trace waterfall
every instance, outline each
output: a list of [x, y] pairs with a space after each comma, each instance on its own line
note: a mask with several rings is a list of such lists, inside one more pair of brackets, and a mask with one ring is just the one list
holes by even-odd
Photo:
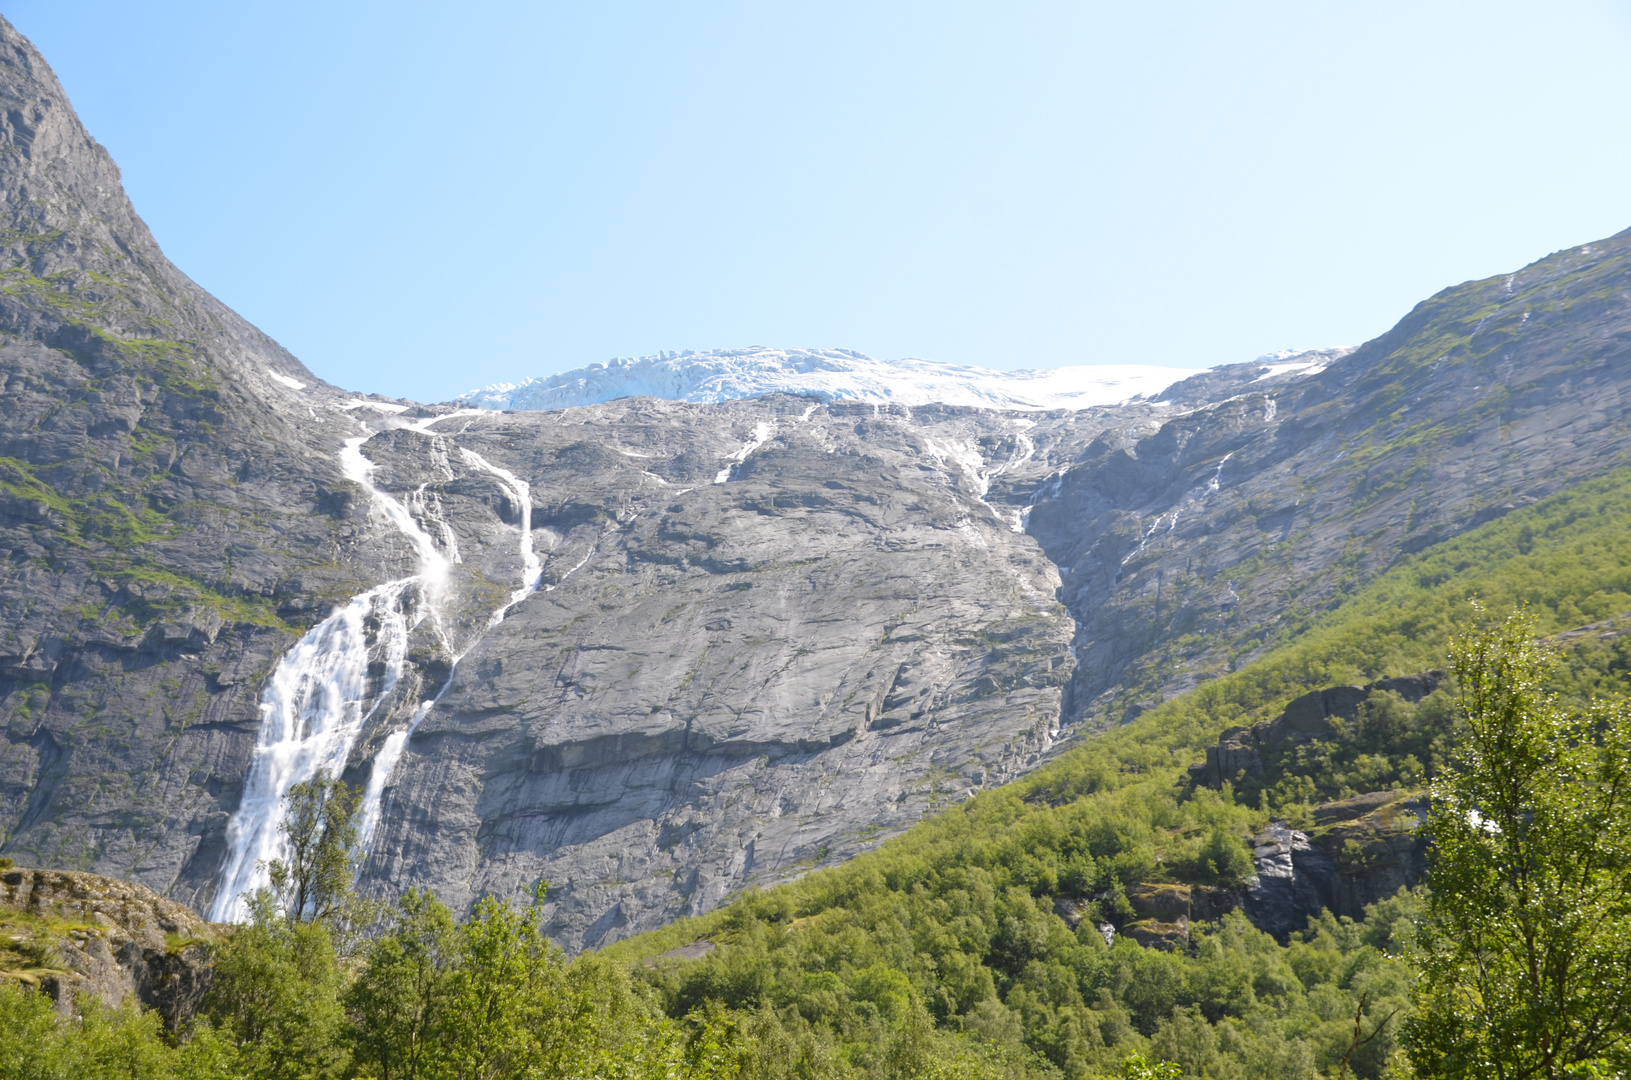
[[[522, 574], [520, 586], [511, 592], [507, 603], [494, 612], [487, 624], [488, 630], [499, 624], [512, 608], [535, 590], [542, 573], [542, 561], [534, 550], [531, 531], [532, 504], [529, 484], [508, 471], [494, 465], [478, 453], [461, 447], [460, 454], [466, 463], [495, 477], [517, 511]], [[363, 852], [370, 852], [383, 812], [385, 790], [409, 738], [452, 683], [452, 674], [467, 649], [453, 657], [448, 679], [433, 699], [417, 706], [406, 727], [388, 734], [373, 761], [360, 815], [359, 833]]]
[[[260, 729], [241, 801], [227, 828], [229, 853], [209, 918], [215, 921], [240, 921], [247, 916], [247, 897], [270, 882], [265, 864], [286, 854], [281, 830], [287, 792], [293, 784], [309, 781], [319, 770], [340, 773], [368, 723], [391, 696], [403, 674], [410, 634], [428, 618], [456, 666], [473, 641], [456, 653], [442, 624], [440, 604], [454, 565], [461, 562], [455, 535], [425, 484], [413, 491], [405, 504], [372, 484], [374, 465], [361, 450], [373, 433], [363, 424], [364, 435], [345, 440], [338, 457], [344, 475], [368, 491], [372, 508], [413, 545], [419, 572], [360, 593], [307, 633], [281, 658], [262, 695]], [[490, 630], [537, 587], [543, 565], [533, 546], [529, 484], [462, 446], [458, 451], [465, 464], [494, 478], [518, 513], [521, 583], [485, 624]], [[452, 682], [450, 677], [433, 699], [417, 703], [406, 726], [388, 734], [374, 758], [360, 813], [359, 829], [363, 850], [368, 851], [381, 818], [385, 789], [410, 736]], [[406, 428], [432, 438], [432, 460], [452, 475], [442, 436], [430, 428], [439, 421], [482, 412], [468, 409], [416, 421]], [[419, 523], [421, 519], [435, 524], [440, 542]], [[383, 665], [383, 675], [370, 679], [370, 664]]]
[[495, 612], [489, 623], [489, 628], [498, 624], [512, 608], [535, 589], [542, 572], [542, 562], [534, 551], [531, 530], [532, 505], [529, 485], [508, 471], [493, 465], [478, 453], [461, 447], [460, 452], [466, 462], [496, 477], [511, 500], [515, 503], [519, 517], [519, 550], [522, 561], [522, 580], [520, 586], [511, 593], [507, 604]]
[[[217, 922], [240, 921], [247, 916], [247, 896], [269, 883], [265, 862], [285, 854], [279, 826], [284, 816], [284, 798], [292, 784], [309, 780], [320, 770], [340, 772], [375, 703], [387, 697], [401, 675], [411, 621], [404, 609], [414, 578], [387, 583], [358, 595], [304, 635], [280, 661], [261, 697], [261, 728], [246, 779], [243, 797], [227, 828], [229, 855], [209, 918]], [[378, 686], [370, 686], [370, 657], [382, 650], [386, 673]], [[379, 627], [371, 636], [369, 622]]]
[[[364, 435], [345, 440], [338, 457], [344, 475], [368, 491], [372, 509], [380, 513], [412, 543], [419, 563], [419, 573], [363, 591], [309, 631], [281, 658], [262, 695], [260, 728], [239, 807], [227, 825], [228, 855], [209, 916], [213, 921], [235, 922], [247, 917], [247, 897], [270, 882], [266, 863], [287, 853], [281, 829], [289, 787], [311, 780], [320, 769], [339, 774], [368, 721], [396, 687], [403, 670], [410, 633], [428, 616], [434, 618], [452, 564], [405, 506], [372, 483], [373, 464], [362, 453], [362, 445], [373, 435], [364, 424]], [[384, 673], [376, 685], [369, 675], [370, 663], [379, 659]]]

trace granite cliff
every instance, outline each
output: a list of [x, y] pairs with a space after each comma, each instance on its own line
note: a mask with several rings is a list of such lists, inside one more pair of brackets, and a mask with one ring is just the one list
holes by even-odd
[[551, 933], [572, 946], [604, 942], [868, 847], [949, 801], [1027, 771], [1062, 741], [1118, 721], [1280, 641], [1400, 557], [1626, 460], [1631, 233], [1554, 255], [1513, 274], [1445, 290], [1374, 342], [1295, 363], [1229, 365], [1119, 405], [1052, 411], [852, 402], [779, 394], [710, 403], [631, 398], [550, 411], [499, 412], [350, 395], [326, 384], [170, 265], [124, 196], [113, 161], [87, 136], [38, 52], [0, 22], [0, 612], [0, 850], [27, 863], [127, 877], [221, 918], [273, 848], [280, 790], [325, 765], [367, 788], [365, 890], [430, 885], [452, 903], [551, 881]]

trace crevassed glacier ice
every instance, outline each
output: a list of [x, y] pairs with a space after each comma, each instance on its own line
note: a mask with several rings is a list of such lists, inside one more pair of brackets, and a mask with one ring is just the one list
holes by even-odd
[[848, 400], [917, 406], [930, 403], [1023, 410], [1071, 409], [1114, 404], [1136, 397], [1153, 395], [1203, 370], [1137, 365], [1093, 365], [1005, 372], [915, 359], [884, 361], [848, 350], [750, 349], [670, 353], [631, 359], [617, 359], [519, 383], [497, 383], [461, 396], [457, 403], [483, 408], [525, 410], [565, 408], [636, 396], [709, 403], [781, 392], [834, 400]]

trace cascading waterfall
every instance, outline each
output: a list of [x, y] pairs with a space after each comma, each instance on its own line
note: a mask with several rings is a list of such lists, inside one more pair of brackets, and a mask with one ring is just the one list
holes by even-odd
[[[405, 728], [389, 733], [374, 758], [360, 813], [359, 833], [362, 851], [370, 852], [383, 812], [385, 790], [408, 740], [452, 683], [452, 673], [467, 650], [453, 656], [448, 678], [434, 698], [418, 705]], [[495, 477], [515, 506], [518, 515], [519, 551], [522, 562], [522, 584], [510, 594], [509, 600], [489, 618], [487, 629], [497, 626], [513, 607], [535, 590], [542, 573], [542, 561], [534, 550], [531, 531], [532, 506], [529, 485], [510, 472], [492, 464], [479, 454], [461, 447], [460, 454], [466, 463]]]
[[[372, 710], [369, 703], [386, 698], [400, 677], [412, 621], [404, 609], [414, 578], [380, 585], [352, 599], [302, 637], [280, 661], [261, 697], [262, 723], [240, 804], [227, 829], [229, 855], [209, 918], [219, 922], [235, 922], [247, 917], [247, 897], [269, 883], [266, 862], [284, 853], [280, 830], [286, 793], [293, 784], [309, 780], [320, 770], [339, 773]], [[370, 657], [378, 650], [384, 650], [385, 676], [377, 688], [370, 685]], [[371, 621], [379, 627], [373, 635], [368, 631]]]
[[[247, 898], [270, 882], [266, 863], [285, 854], [281, 825], [288, 788], [311, 779], [321, 770], [340, 773], [366, 724], [401, 680], [410, 634], [429, 616], [441, 635], [438, 604], [452, 565], [405, 505], [372, 484], [373, 464], [362, 454], [362, 446], [372, 435], [364, 424], [364, 435], [346, 440], [338, 457], [344, 475], [367, 490], [372, 506], [414, 545], [419, 573], [375, 587], [353, 598], [306, 634], [280, 660], [261, 696], [261, 728], [246, 777], [243, 797], [227, 828], [228, 855], [209, 917], [216, 921], [240, 921], [247, 916]], [[384, 672], [377, 682], [370, 677], [370, 664], [380, 661]]]
[[542, 562], [534, 551], [531, 530], [532, 503], [530, 497], [530, 486], [510, 472], [492, 464], [478, 453], [461, 447], [459, 452], [467, 463], [497, 478], [507, 495], [515, 504], [518, 515], [519, 549], [522, 561], [522, 582], [519, 588], [513, 591], [507, 604], [494, 613], [488, 627], [496, 626], [512, 608], [535, 589], [542, 572]]

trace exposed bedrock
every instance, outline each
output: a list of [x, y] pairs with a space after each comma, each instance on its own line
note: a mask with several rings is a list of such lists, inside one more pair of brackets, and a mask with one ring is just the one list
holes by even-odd
[[[1631, 236], [1630, 232], [1554, 254], [1515, 273], [1457, 286], [1421, 303], [1391, 331], [1304, 378], [1237, 387], [1227, 399], [1173, 416], [1157, 428], [1128, 424], [1095, 440], [1064, 475], [1040, 486], [1028, 528], [1061, 572], [1063, 599], [1080, 626], [1069, 718], [1114, 724], [1288, 640], [1357, 587], [1407, 556], [1625, 462], [1631, 449]], [[1210, 375], [1168, 391], [1178, 402]]]
[[[978, 472], [925, 444], [966, 440], [982, 426], [1011, 427], [1008, 417], [958, 412], [923, 421], [901, 412], [775, 398], [709, 407], [641, 400], [554, 413], [479, 418], [457, 440], [529, 480], [535, 503], [530, 521], [545, 559], [539, 588], [464, 655], [437, 707], [418, 725], [396, 770], [365, 884], [386, 891], [429, 882], [456, 904], [488, 891], [516, 892], [542, 876], [552, 882], [552, 934], [587, 945], [711, 907], [732, 890], [849, 855], [970, 791], [1015, 776], [1038, 761], [1056, 735], [1073, 625], [1056, 598], [1057, 576], [1034, 542], [982, 502]], [[470, 520], [451, 491], [440, 496], [454, 520]], [[409, 463], [393, 458], [392, 468], [411, 483]]]

